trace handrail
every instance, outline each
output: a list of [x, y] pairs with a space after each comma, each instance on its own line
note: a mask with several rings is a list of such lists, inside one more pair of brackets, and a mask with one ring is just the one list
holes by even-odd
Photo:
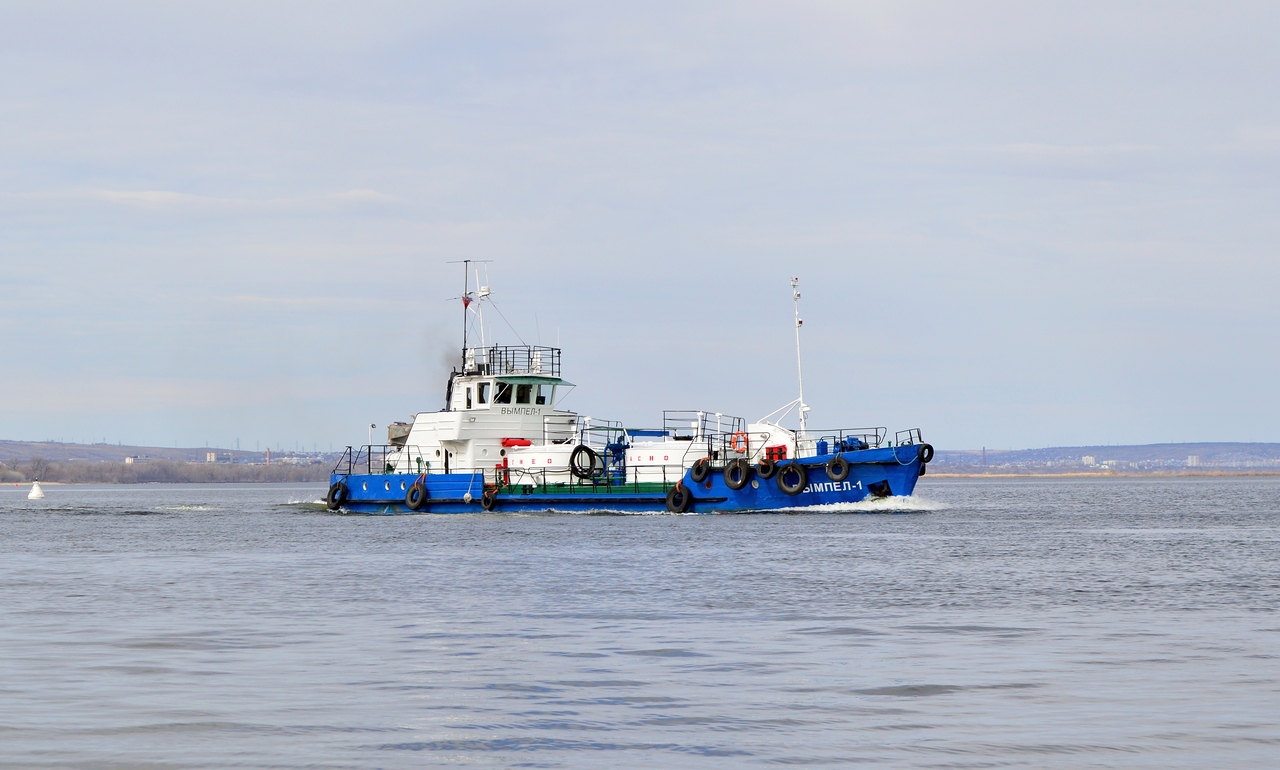
[[341, 475], [351, 475], [362, 471], [367, 475], [382, 475], [396, 473], [400, 460], [408, 458], [409, 468], [401, 473], [427, 474], [444, 472], [443, 464], [437, 461], [437, 467], [433, 468], [432, 463], [435, 458], [417, 445], [385, 445], [363, 445], [358, 448], [347, 446], [331, 473]]
[[[761, 441], [748, 431], [719, 431], [691, 441], [685, 454], [686, 461], [707, 457], [716, 469], [737, 458], [752, 459], [762, 452]], [[846, 452], [879, 447], [885, 443], [886, 427], [809, 431], [803, 436], [794, 436], [800, 456], [805, 457], [818, 454], [819, 445], [825, 441], [829, 453]], [[920, 436], [918, 429], [913, 429], [917, 442]]]
[[894, 445], [899, 446], [924, 443], [920, 428], [912, 428], [895, 432]]
[[664, 410], [663, 415], [663, 430], [673, 438], [681, 439], [705, 437], [712, 434], [724, 432], [731, 433], [744, 431], [746, 427], [746, 419], [739, 417], [701, 410]]
[[[612, 469], [618, 473], [606, 469], [588, 479], [581, 479], [563, 471], [543, 468], [523, 468], [511, 467], [494, 469], [495, 483], [497, 474], [502, 474], [504, 482], [501, 486], [512, 488], [530, 487], [545, 492], [550, 489], [591, 490], [602, 493], [642, 492], [642, 485], [660, 483], [663, 494], [683, 479], [686, 471], [686, 465], [665, 464], [658, 466], [636, 466]], [[641, 478], [655, 476], [661, 470], [661, 479]], [[548, 481], [549, 474], [554, 474], [556, 478]]]
[[[659, 483], [664, 494], [684, 477], [687, 466], [683, 464], [645, 465], [629, 466], [610, 463], [602, 466], [600, 472], [587, 479], [577, 478], [566, 468], [537, 468], [502, 466], [464, 470], [454, 470], [449, 473], [480, 475], [485, 485], [505, 488], [536, 487], [545, 491], [550, 489], [591, 490], [602, 493], [626, 492], [643, 492], [648, 485]], [[366, 445], [359, 447], [347, 446], [332, 473], [340, 475], [402, 475], [413, 476], [442, 475], [447, 473], [441, 465], [424, 465], [421, 472], [414, 470], [397, 473], [391, 464], [385, 461], [390, 445]]]
[[463, 350], [464, 374], [474, 374], [495, 376], [510, 375], [523, 375], [560, 377], [561, 369], [561, 352], [559, 348], [527, 345], [519, 346], [494, 346], [485, 347], [468, 347]]

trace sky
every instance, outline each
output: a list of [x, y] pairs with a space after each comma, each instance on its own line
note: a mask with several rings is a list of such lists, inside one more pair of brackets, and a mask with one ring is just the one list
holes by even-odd
[[0, 12], [0, 439], [308, 449], [365, 443], [369, 428], [442, 407], [445, 376], [460, 354], [461, 259], [479, 260], [502, 316], [493, 329], [501, 342], [559, 344], [573, 392], [564, 407], [637, 426], [659, 423], [663, 409], [704, 409], [756, 419], [796, 397], [790, 276], [800, 277], [805, 389], [812, 427], [918, 427], [935, 446], [954, 449], [1183, 441], [1280, 441], [1280, 253], [1280, 6], [1273, 3], [1084, 2], [636, 3], [10, 2]]

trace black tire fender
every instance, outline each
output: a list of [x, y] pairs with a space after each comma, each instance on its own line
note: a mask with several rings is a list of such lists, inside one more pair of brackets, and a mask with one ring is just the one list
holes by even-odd
[[481, 496], [481, 506], [486, 511], [492, 511], [496, 507], [497, 497], [496, 491], [491, 489], [486, 489]]
[[688, 490], [684, 488], [682, 484], [678, 483], [668, 491], [666, 498], [666, 505], [669, 512], [674, 513], [682, 513], [687, 512], [693, 501], [692, 496]]
[[690, 470], [690, 477], [693, 482], [700, 483], [706, 480], [710, 473], [710, 462], [709, 458], [701, 458], [694, 462]]
[[326, 504], [329, 510], [338, 510], [347, 500], [349, 491], [345, 483], [341, 482], [335, 482], [330, 488], [326, 500]]
[[921, 464], [927, 464], [934, 458], [934, 448], [929, 443], [924, 443], [919, 446], [918, 453], [918, 457]]
[[409, 510], [414, 511], [420, 510], [426, 502], [428, 496], [424, 485], [420, 482], [415, 482], [406, 492], [404, 503]]
[[738, 458], [729, 462], [726, 466], [723, 473], [726, 486], [732, 490], [741, 490], [750, 482], [751, 466], [744, 458]]
[[[794, 496], [804, 490], [808, 483], [807, 471], [803, 465], [794, 460], [779, 466], [777, 470], [776, 481], [778, 488], [785, 494]], [[787, 479], [793, 475], [797, 477], [796, 483], [792, 483]]]
[[848, 477], [850, 470], [850, 463], [840, 455], [836, 455], [827, 462], [825, 468], [827, 476], [833, 481], [839, 482], [844, 480]]
[[582, 480], [588, 480], [595, 476], [597, 455], [591, 448], [584, 445], [579, 445], [571, 452], [569, 463], [571, 473], [576, 477]]
[[759, 477], [763, 479], [769, 479], [773, 477], [777, 469], [777, 463], [766, 457], [760, 459], [756, 466], [756, 472]]

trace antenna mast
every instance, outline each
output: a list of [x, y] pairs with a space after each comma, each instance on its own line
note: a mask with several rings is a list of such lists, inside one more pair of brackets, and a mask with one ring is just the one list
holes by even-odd
[[798, 303], [801, 295], [798, 289], [799, 277], [792, 277], [791, 282], [795, 312], [795, 326], [797, 357], [797, 364], [799, 391], [799, 414], [800, 436], [806, 435], [806, 426], [808, 407], [804, 402], [803, 393], [803, 382], [800, 337], [800, 330], [803, 323], [798, 310]]
[[462, 295], [463, 311], [464, 315], [463, 332], [463, 348], [464, 370], [467, 344], [467, 330], [468, 322], [467, 313], [469, 302], [469, 265], [471, 260], [462, 260], [464, 267], [464, 291]]
[[[474, 262], [479, 263], [486, 263], [492, 260], [475, 260], [466, 259], [450, 261], [446, 264], [464, 264], [464, 290], [461, 297], [463, 308], [463, 346], [462, 353], [464, 374], [467, 370], [468, 309], [473, 299], [470, 293], [469, 286], [469, 265]], [[488, 295], [487, 287], [482, 287], [486, 290], [476, 299], [482, 299]], [[481, 315], [481, 324], [482, 346], [483, 348], [483, 320]], [[477, 283], [479, 287], [479, 279], [477, 270]]]

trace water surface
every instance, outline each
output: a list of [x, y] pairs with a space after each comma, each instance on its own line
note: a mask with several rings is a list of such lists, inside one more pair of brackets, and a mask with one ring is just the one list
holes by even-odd
[[674, 516], [556, 515], [345, 516], [323, 510], [323, 486], [247, 485], [48, 486], [44, 501], [26, 501], [26, 488], [0, 487], [0, 764], [16, 767], [720, 767], [879, 764], [900, 767], [1259, 767], [1280, 756], [1279, 479], [924, 480], [915, 503], [876, 503], [839, 514]]

